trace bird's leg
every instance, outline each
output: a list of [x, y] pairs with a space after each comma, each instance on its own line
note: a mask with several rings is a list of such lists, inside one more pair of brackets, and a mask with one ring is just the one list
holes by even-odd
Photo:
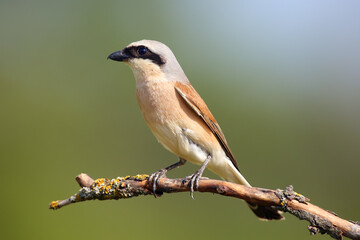
[[194, 188], [197, 192], [198, 188], [199, 184], [198, 185], [199, 180], [201, 177], [206, 167], [210, 161], [211, 159], [211, 155], [208, 155], [206, 159], [202, 165], [194, 174], [189, 176], [190, 180], [190, 191], [191, 199], [192, 197], [194, 199], [193, 195], [194, 191]]
[[148, 180], [150, 184], [152, 181], [153, 185], [153, 191], [155, 198], [156, 196], [155, 191], [160, 179], [165, 176], [166, 176], [166, 172], [168, 172], [168, 171], [183, 165], [186, 163], [186, 160], [181, 158], [179, 158], [179, 161], [165, 168], [161, 169], [158, 171], [150, 175]]

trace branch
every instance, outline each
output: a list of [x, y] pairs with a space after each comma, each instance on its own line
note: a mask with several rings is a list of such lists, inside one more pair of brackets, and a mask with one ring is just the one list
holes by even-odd
[[[312, 235], [318, 233], [327, 234], [336, 239], [342, 239], [343, 236], [353, 239], [360, 239], [360, 225], [358, 222], [348, 221], [340, 218], [335, 214], [310, 203], [307, 198], [293, 191], [293, 187], [289, 186], [284, 190], [274, 190], [243, 186], [238, 184], [223, 181], [201, 178], [199, 182], [199, 192], [208, 192], [242, 199], [246, 201], [265, 206], [272, 206], [289, 213], [297, 217], [301, 220], [306, 220], [310, 223], [308, 229]], [[152, 186], [148, 181], [148, 175], [141, 175], [121, 177], [114, 179], [100, 178], [95, 181], [86, 174], [81, 174], [76, 177], [76, 180], [81, 187], [78, 193], [65, 200], [52, 201], [49, 206], [50, 209], [58, 209], [67, 205], [83, 201], [99, 199], [97, 200], [121, 199], [134, 197], [142, 195], [154, 195], [158, 197], [165, 193], [185, 192], [189, 190], [189, 183], [188, 179], [174, 179], [162, 178], [159, 182], [156, 193], [152, 193]]]

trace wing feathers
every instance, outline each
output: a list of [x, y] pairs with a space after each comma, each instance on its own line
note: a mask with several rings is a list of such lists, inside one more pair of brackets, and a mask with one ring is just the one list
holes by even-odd
[[177, 82], [175, 88], [177, 92], [184, 100], [193, 111], [199, 116], [200, 116], [205, 123], [216, 137], [226, 154], [232, 162], [237, 169], [238, 169], [237, 163], [226, 141], [225, 137], [215, 119], [208, 108], [205, 103], [200, 96], [196, 91], [191, 85], [184, 84]]

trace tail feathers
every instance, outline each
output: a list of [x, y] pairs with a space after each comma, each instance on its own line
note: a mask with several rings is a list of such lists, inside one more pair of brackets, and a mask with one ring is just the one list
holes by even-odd
[[261, 206], [253, 203], [247, 202], [250, 208], [254, 213], [260, 220], [266, 220], [264, 221], [271, 220], [281, 220], [285, 219], [283, 215], [282, 216], [282, 212], [270, 206]]
[[[214, 168], [214, 172], [220, 176], [221, 176], [227, 181], [244, 185], [248, 187], [252, 187], [242, 175], [236, 167], [232, 164], [230, 160], [229, 160], [225, 162], [228, 164], [221, 168], [215, 169]], [[247, 203], [250, 208], [260, 220], [280, 220], [285, 218], [282, 216], [282, 212], [270, 206], [263, 206], [248, 202]]]

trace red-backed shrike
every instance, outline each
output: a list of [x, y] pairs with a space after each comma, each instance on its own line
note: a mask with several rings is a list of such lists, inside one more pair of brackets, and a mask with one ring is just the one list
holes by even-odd
[[[239, 171], [237, 163], [218, 124], [203, 100], [190, 83], [173, 53], [166, 45], [157, 41], [143, 40], [130, 44], [122, 50], [110, 54], [108, 58], [117, 61], [122, 61], [128, 64], [132, 70], [136, 80], [136, 95], [142, 113], [146, 122], [157, 139], [165, 148], [179, 157], [178, 162], [151, 175], [150, 179], [153, 183], [154, 191], [159, 180], [167, 171], [182, 165], [187, 161], [203, 166], [191, 177], [191, 196], [198, 186], [198, 181], [206, 167], [226, 180], [232, 182], [242, 184], [246, 186], [251, 186]], [[253, 212], [261, 219], [282, 219], [283, 217], [279, 211], [273, 208], [255, 205], [248, 203]]]

